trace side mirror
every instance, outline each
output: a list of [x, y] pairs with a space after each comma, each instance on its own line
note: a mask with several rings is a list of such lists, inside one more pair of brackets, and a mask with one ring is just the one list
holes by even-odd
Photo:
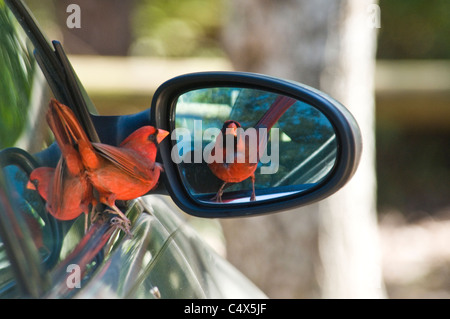
[[210, 72], [190, 74], [174, 78], [161, 85], [155, 94], [152, 102], [151, 117], [154, 126], [171, 131], [171, 136], [160, 144], [160, 160], [164, 164], [165, 173], [162, 178], [169, 193], [177, 204], [186, 212], [195, 216], [215, 218], [255, 215], [279, 211], [311, 203], [329, 196], [345, 185], [355, 172], [359, 162], [362, 146], [360, 131], [356, 121], [344, 106], [323, 93], [301, 84], [257, 74], [234, 72]]

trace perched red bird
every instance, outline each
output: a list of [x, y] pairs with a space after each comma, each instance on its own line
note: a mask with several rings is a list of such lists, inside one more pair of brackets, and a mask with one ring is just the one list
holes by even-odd
[[[250, 149], [252, 146], [244, 140], [243, 134], [238, 134], [238, 129], [242, 127], [239, 122], [232, 120], [225, 121], [221, 130], [221, 135], [218, 136], [211, 152], [211, 156], [217, 158], [217, 154], [221, 155], [219, 161], [213, 160], [208, 160], [208, 166], [215, 176], [216, 176], [224, 182], [216, 194], [212, 199], [218, 202], [222, 201], [223, 190], [228, 183], [238, 183], [250, 178], [252, 183], [252, 194], [250, 198], [251, 201], [256, 200], [255, 187], [255, 172], [258, 165], [260, 150], [265, 150], [267, 144], [267, 138], [260, 138], [260, 129], [265, 127], [267, 134], [273, 126], [286, 111], [291, 106], [297, 101], [287, 96], [279, 96], [262, 117], [255, 126], [257, 137], [257, 145]], [[235, 141], [233, 147], [233, 153], [231, 157], [227, 152], [226, 143], [227, 139], [227, 135], [232, 135]], [[257, 153], [256, 159], [252, 157], [252, 151]], [[232, 162], [226, 159], [232, 158]]]
[[[131, 134], [117, 147], [100, 143], [91, 143], [72, 111], [66, 106], [53, 99], [51, 100], [49, 114], [57, 114], [58, 121], [70, 137], [70, 149], [74, 148], [76, 152], [66, 154], [63, 150], [68, 147], [65, 143], [62, 147], [62, 156], [68, 163], [72, 161], [68, 159], [76, 158], [81, 167], [81, 176], [77, 182], [84, 185], [84, 180], [97, 191], [98, 201], [110, 207], [113, 213], [119, 215], [120, 219], [114, 221], [123, 226], [125, 231], [129, 232], [130, 221], [115, 205], [115, 200], [130, 200], [143, 195], [155, 187], [158, 181], [163, 166], [156, 162], [157, 146], [169, 133], [163, 130], [159, 130], [151, 126], [145, 126], [138, 129]], [[93, 189], [84, 199], [83, 203], [94, 203]], [[68, 189], [65, 197], [71, 197], [73, 192]], [[49, 199], [48, 193], [40, 196]], [[49, 187], [50, 194], [54, 190]], [[38, 183], [45, 185], [46, 181]], [[48, 170], [46, 175], [51, 175]], [[70, 198], [64, 201], [70, 202]], [[42, 175], [46, 172], [42, 170]], [[69, 182], [65, 181], [64, 185]], [[63, 217], [71, 217], [64, 215]]]

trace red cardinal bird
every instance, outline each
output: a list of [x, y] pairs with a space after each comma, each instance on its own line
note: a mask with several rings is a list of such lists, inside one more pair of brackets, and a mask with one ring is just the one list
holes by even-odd
[[[222, 134], [217, 137], [216, 142], [211, 152], [211, 156], [215, 156], [217, 152], [222, 155], [222, 161], [208, 161], [208, 166], [215, 176], [219, 178], [224, 182], [217, 193], [212, 199], [218, 202], [222, 201], [223, 190], [227, 183], [238, 183], [250, 178], [252, 182], [252, 194], [250, 200], [253, 201], [256, 199], [255, 190], [255, 172], [258, 164], [259, 158], [255, 161], [251, 159], [250, 146], [244, 140], [241, 133], [239, 137], [237, 132], [241, 125], [237, 121], [229, 120], [224, 122], [221, 132]], [[259, 157], [260, 150], [265, 150], [267, 139], [260, 139], [259, 133], [261, 128], [266, 128], [268, 132], [272, 127], [286, 111], [292, 105], [297, 101], [286, 96], [279, 96], [255, 126], [258, 144], [255, 150], [256, 150]], [[226, 136], [230, 134], [235, 137], [233, 161], [227, 161]], [[246, 159], [243, 161], [238, 159]]]
[[30, 175], [30, 181], [27, 186], [29, 189], [36, 189], [46, 202], [46, 207], [50, 214], [60, 220], [71, 220], [77, 218], [80, 214], [85, 213], [85, 230], [87, 230], [87, 216], [89, 213], [89, 205], [95, 206], [95, 201], [93, 197], [93, 191], [91, 183], [89, 181], [79, 154], [73, 141], [71, 132], [67, 130], [66, 124], [61, 121], [58, 113], [54, 108], [50, 107], [46, 117], [48, 124], [54, 135], [62, 154], [56, 168], [46, 167], [41, 167], [34, 170]]
[[163, 166], [156, 162], [157, 146], [169, 133], [164, 130], [159, 130], [151, 126], [142, 127], [132, 133], [117, 147], [100, 143], [91, 143], [73, 114], [69, 108], [53, 100], [52, 107], [58, 110], [62, 118], [66, 121], [68, 129], [73, 133], [84, 168], [89, 180], [98, 193], [100, 202], [110, 207], [121, 219], [127, 232], [129, 232], [129, 221], [123, 213], [115, 205], [115, 200], [130, 200], [143, 195], [155, 187], [158, 181]]
[[[123, 224], [125, 232], [129, 233], [130, 222], [122, 212], [115, 205], [115, 200], [129, 200], [143, 195], [155, 187], [158, 181], [162, 166], [156, 162], [157, 146], [169, 133], [163, 130], [158, 130], [151, 126], [144, 126], [135, 131], [122, 142], [119, 147], [98, 143], [91, 143], [72, 111], [66, 106], [52, 99], [49, 112], [56, 114], [61, 124], [71, 137], [71, 144], [76, 150], [76, 154], [69, 154], [80, 160], [83, 174], [83, 182], [85, 177], [88, 182], [98, 193], [100, 202], [110, 207], [114, 213], [120, 216], [120, 220], [115, 220], [119, 225]], [[86, 196], [86, 201], [93, 201], [93, 196]], [[71, 192], [65, 195], [72, 196]]]

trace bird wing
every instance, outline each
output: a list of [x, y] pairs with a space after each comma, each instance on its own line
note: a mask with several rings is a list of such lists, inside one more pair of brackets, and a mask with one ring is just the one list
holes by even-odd
[[150, 177], [150, 172], [155, 166], [153, 162], [151, 163], [145, 160], [135, 152], [131, 150], [120, 148], [113, 146], [105, 144], [97, 143], [92, 143], [96, 151], [105, 159], [132, 177], [144, 181], [148, 181]]
[[[93, 153], [93, 149], [88, 137], [74, 114], [68, 107], [54, 99], [52, 99], [50, 103], [46, 118], [50, 128], [54, 135], [63, 157], [66, 161], [67, 167], [72, 175], [79, 175], [83, 170], [82, 156]], [[91, 155], [90, 157], [96, 157]]]
[[65, 162], [63, 158], [60, 158], [54, 172], [53, 180], [50, 188], [49, 189], [49, 197], [47, 201], [47, 206], [52, 215], [57, 218], [61, 218], [63, 205], [64, 197], [64, 180], [65, 176], [66, 168]]

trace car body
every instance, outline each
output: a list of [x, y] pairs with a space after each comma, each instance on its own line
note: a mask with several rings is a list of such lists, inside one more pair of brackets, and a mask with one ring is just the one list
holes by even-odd
[[[266, 298], [265, 294], [209, 246], [190, 225], [187, 213], [200, 217], [233, 217], [274, 212], [320, 200], [342, 187], [353, 174], [358, 164], [361, 146], [358, 128], [350, 114], [340, 105], [320, 92], [302, 85], [258, 75], [239, 73], [202, 73], [178, 77], [163, 84], [155, 94], [151, 109], [135, 114], [120, 116], [99, 116], [77, 77], [60, 43], [56, 40], [49, 44], [20, 0], [8, 0], [0, 4], [3, 25], [10, 35], [1, 41], [12, 44], [6, 63], [0, 66], [8, 75], [6, 91], [10, 92], [10, 100], [3, 98], [1, 111], [13, 116], [2, 129], [0, 189], [0, 298]], [[172, 121], [179, 96], [190, 91], [210, 88], [215, 86], [219, 88], [233, 86], [240, 90], [247, 89], [287, 95], [299, 99], [297, 104], [304, 108], [303, 100], [315, 107], [327, 122], [332, 134], [321, 141], [314, 152], [310, 152], [301, 163], [289, 163], [295, 165], [284, 176], [258, 192], [259, 200], [254, 203], [236, 203], [213, 204], [200, 198], [213, 192], [209, 185], [207, 192], [193, 192], [195, 181], [184, 178], [190, 166], [179, 166], [171, 161], [170, 155], [176, 141], [166, 141], [161, 144], [159, 160], [163, 162], [165, 171], [157, 188], [147, 195], [117, 204], [133, 223], [131, 239], [110, 224], [111, 216], [93, 222], [86, 234], [83, 227], [84, 215], [72, 221], [59, 221], [47, 213], [44, 200], [33, 190], [27, 188], [29, 173], [39, 166], [55, 166], [61, 155], [45, 124], [45, 112], [51, 95], [72, 109], [91, 140], [113, 145], [117, 145], [134, 130], [144, 125], [152, 125], [173, 131], [179, 121]], [[284, 179], [297, 172], [299, 167], [308, 167], [308, 183], [297, 176], [281, 191], [275, 190]], [[214, 102], [204, 103], [210, 110]], [[237, 196], [239, 189], [227, 195]], [[182, 112], [178, 112], [178, 119], [183, 121]], [[228, 115], [232, 108], [224, 107]], [[328, 147], [331, 140], [334, 146]]]

